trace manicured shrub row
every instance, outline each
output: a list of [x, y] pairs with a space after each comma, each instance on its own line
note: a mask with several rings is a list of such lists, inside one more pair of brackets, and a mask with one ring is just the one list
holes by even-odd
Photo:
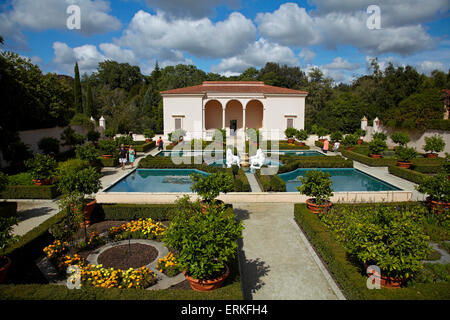
[[314, 143], [316, 147], [322, 148], [324, 145], [324, 143], [320, 141], [316, 140]]
[[9, 217], [16, 216], [17, 210], [17, 202], [0, 202], [0, 217]]
[[435, 174], [442, 170], [442, 165], [413, 165], [412, 169], [415, 171], [426, 174]]
[[[293, 144], [289, 144], [287, 140], [280, 140], [278, 143], [278, 150], [308, 150], [311, 148], [310, 147], [306, 145], [302, 146], [298, 145], [298, 141]], [[269, 140], [267, 140], [265, 145], [268, 151], [272, 149], [272, 142]], [[261, 143], [260, 142], [259, 146], [261, 149], [264, 145], [265, 144]]]
[[341, 154], [345, 157], [362, 163], [371, 166], [375, 167], [390, 166], [395, 166], [398, 160], [394, 159], [388, 159], [384, 158], [378, 159], [371, 158], [367, 156], [363, 155], [359, 153], [347, 150], [341, 149]]
[[0, 198], [7, 199], [53, 199], [60, 195], [60, 193], [57, 189], [56, 185], [52, 185], [40, 186], [33, 185], [27, 186], [18, 185], [16, 186], [7, 186], [4, 191], [0, 193]]
[[112, 158], [105, 159], [103, 158], [100, 160], [103, 167], [116, 167], [119, 163], [117, 156]]
[[353, 168], [353, 161], [348, 159], [348, 161], [341, 157], [339, 157], [332, 159], [326, 159], [332, 157], [317, 157], [314, 160], [310, 159], [304, 160], [300, 158], [300, 159], [293, 161], [288, 162], [282, 161], [284, 165], [279, 168], [279, 173], [283, 173], [292, 171], [298, 168]]
[[450, 131], [450, 120], [444, 119], [431, 119], [433, 120], [429, 120], [427, 126], [428, 129], [441, 130], [446, 131]]
[[361, 268], [353, 265], [349, 259], [346, 251], [342, 245], [336, 240], [334, 235], [326, 229], [317, 216], [307, 209], [305, 204], [296, 204], [294, 212], [295, 219], [310, 241], [327, 265], [330, 271], [342, 289], [347, 298], [354, 300], [393, 299], [403, 300], [420, 299], [450, 299], [450, 293], [448, 290], [448, 283], [421, 284], [417, 284], [412, 287], [397, 289], [391, 289], [369, 290], [366, 285], [367, 277]]
[[235, 178], [234, 183], [234, 191], [237, 192], [250, 192], [251, 190], [250, 185], [244, 171], [241, 169], [238, 170], [238, 174]]
[[255, 174], [260, 183], [261, 186], [264, 192], [270, 192], [268, 191], [277, 192], [286, 192], [286, 183], [277, 175], [261, 175], [260, 170], [256, 170]]
[[416, 171], [396, 166], [389, 166], [388, 169], [389, 173], [390, 173], [401, 178], [408, 180], [417, 184], [421, 182], [423, 178], [427, 177], [428, 176], [424, 174]]
[[151, 218], [152, 219], [158, 221], [170, 220], [175, 204], [97, 204], [92, 215], [93, 221], [114, 220], [126, 220], [126, 221]]
[[134, 148], [136, 152], [146, 152], [150, 150], [156, 146], [156, 141], [151, 141], [148, 143], [138, 144], [134, 144]]

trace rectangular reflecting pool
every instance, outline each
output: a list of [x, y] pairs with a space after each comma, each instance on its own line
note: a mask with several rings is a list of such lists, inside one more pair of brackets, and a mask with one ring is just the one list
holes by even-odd
[[126, 176], [104, 191], [105, 192], [179, 192], [190, 193], [191, 192], [192, 181], [190, 175], [193, 173], [198, 173], [207, 177], [208, 173], [194, 169], [137, 169]]
[[[327, 172], [331, 175], [332, 184], [332, 188], [334, 192], [359, 191], [396, 191], [402, 190], [390, 184], [354, 168], [317, 168], [316, 170]], [[315, 170], [313, 169], [307, 169], [299, 168], [293, 171], [278, 175], [286, 182], [286, 192], [298, 192], [297, 187], [302, 184], [298, 177], [304, 177], [307, 171]]]

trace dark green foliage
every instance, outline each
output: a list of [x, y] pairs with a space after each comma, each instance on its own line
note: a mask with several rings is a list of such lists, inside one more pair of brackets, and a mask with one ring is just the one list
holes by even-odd
[[408, 162], [413, 159], [418, 155], [417, 151], [413, 148], [403, 147], [405, 146], [401, 146], [396, 148], [395, 153], [399, 160], [406, 162]]
[[104, 159], [100, 159], [100, 162], [103, 167], [116, 167], [119, 163], [118, 157], [114, 157], [112, 158]]
[[286, 129], [285, 129], [284, 133], [287, 138], [293, 138], [297, 132], [297, 129], [291, 127]]
[[0, 202], [0, 218], [3, 217], [16, 217], [17, 213], [17, 202], [7, 202], [4, 201]]
[[85, 113], [88, 118], [96, 116], [96, 114], [94, 106], [92, 91], [90, 81], [87, 82], [86, 97], [86, 102]]
[[34, 158], [26, 161], [25, 164], [29, 170], [30, 173], [33, 179], [40, 180], [53, 178], [56, 172], [57, 163], [55, 159], [51, 156], [47, 155], [36, 154]]
[[372, 136], [373, 140], [377, 139], [385, 141], [387, 140], [387, 135], [385, 133], [381, 132], [375, 132]]
[[94, 167], [90, 167], [77, 171], [70, 171], [63, 174], [59, 176], [58, 185], [58, 190], [64, 194], [68, 194], [72, 192], [78, 192], [87, 195], [98, 192], [101, 187], [100, 179], [101, 175]]
[[94, 210], [92, 218], [94, 221], [113, 220], [123, 220], [128, 221], [140, 219], [140, 218], [145, 219], [150, 218], [157, 221], [172, 220], [173, 212], [176, 207], [174, 204], [101, 204], [97, 204]]
[[441, 135], [435, 135], [430, 137], [425, 137], [425, 144], [423, 148], [426, 152], [437, 153], [443, 151], [446, 145]]
[[7, 186], [5, 190], [0, 193], [0, 198], [7, 199], [53, 199], [57, 197], [61, 193], [57, 189], [56, 185], [47, 185], [43, 186], [29, 185], [19, 185], [15, 186]]
[[123, 135], [119, 137], [116, 137], [115, 140], [116, 146], [120, 147], [123, 143], [126, 147], [128, 145], [132, 145], [134, 142], [132, 137], [128, 135]]
[[410, 140], [409, 135], [405, 133], [399, 132], [395, 132], [390, 135], [393, 142], [401, 146], [405, 146]]
[[91, 142], [96, 142], [98, 141], [100, 137], [100, 133], [99, 132], [94, 130], [90, 130], [87, 134], [87, 140]]
[[91, 143], [87, 143], [84, 145], [77, 145], [76, 147], [76, 151], [75, 151], [77, 159], [83, 160], [88, 162], [90, 163], [94, 163], [98, 158], [98, 152], [94, 145]]
[[306, 130], [297, 130], [297, 132], [295, 134], [296, 139], [302, 142], [308, 139], [308, 134]]
[[217, 172], [209, 175], [205, 177], [205, 176], [195, 173], [191, 175], [193, 183], [192, 188], [191, 186], [192, 191], [197, 193], [201, 196], [204, 201], [209, 202], [213, 201], [220, 193], [225, 193], [229, 192], [234, 191], [234, 179], [230, 175], [221, 172]]
[[341, 141], [343, 139], [343, 135], [342, 132], [338, 131], [331, 133], [330, 138], [333, 141]]
[[343, 138], [342, 143], [346, 146], [347, 146], [351, 147], [356, 145], [359, 139], [359, 135], [352, 133], [354, 134], [348, 134]]
[[32, 180], [33, 179], [32, 175], [28, 172], [24, 172], [14, 175], [12, 175], [8, 176], [8, 185], [12, 185], [10, 186], [17, 185], [34, 185], [34, 184]]
[[134, 148], [136, 152], [147, 152], [156, 146], [156, 141], [150, 141], [149, 143], [145, 143], [137, 145], [135, 143]]
[[423, 179], [427, 177], [428, 176], [420, 172], [396, 166], [389, 166], [388, 169], [389, 173], [415, 183], [420, 183], [424, 180]]
[[379, 138], [374, 138], [369, 144], [369, 149], [372, 154], [376, 154], [378, 155], [380, 154], [387, 149], [387, 146], [385, 141]]
[[112, 140], [100, 140], [98, 143], [98, 150], [99, 150], [101, 154], [108, 155], [116, 155], [117, 151], [117, 149], [116, 142]]
[[108, 86], [112, 89], [121, 88], [126, 90], [130, 90], [133, 86], [137, 84], [141, 84], [143, 77], [140, 71], [140, 68], [136, 66], [132, 66], [127, 63], [120, 63], [113, 61], [107, 60], [99, 63], [98, 67], [98, 71], [96, 75], [100, 83]]
[[116, 133], [114, 129], [112, 128], [107, 128], [106, 130], [105, 128], [104, 134], [107, 138], [111, 138], [115, 137]]
[[431, 199], [435, 201], [449, 203], [450, 201], [450, 181], [447, 174], [443, 172], [439, 172], [436, 176], [428, 177], [424, 178], [419, 184], [416, 188], [419, 192], [429, 195]]
[[0, 192], [4, 190], [8, 184], [8, 180], [9, 180], [7, 175], [2, 172], [0, 172]]
[[427, 129], [441, 130], [446, 131], [450, 131], [450, 120], [446, 119], [432, 119], [430, 120], [429, 120], [427, 125]]
[[43, 137], [38, 143], [38, 148], [45, 154], [57, 154], [59, 153], [60, 143], [58, 139], [51, 137]]
[[74, 73], [75, 77], [73, 86], [74, 106], [77, 113], [83, 113], [83, 109], [82, 100], [83, 102], [82, 95], [81, 86], [79, 70], [78, 63], [76, 63], [74, 69]]
[[87, 138], [83, 135], [77, 133], [69, 126], [64, 129], [64, 130], [61, 135], [61, 140], [63, 141], [62, 145], [65, 146], [77, 146], [75, 145], [83, 144], [86, 139]]
[[261, 186], [264, 192], [286, 192], [286, 183], [277, 175], [262, 175], [260, 171], [261, 170], [256, 170], [255, 174], [260, 183]]
[[393, 290], [369, 290], [366, 285], [367, 277], [362, 271], [360, 266], [354, 265], [343, 246], [338, 242], [333, 234], [322, 224], [317, 216], [306, 208], [305, 204], [296, 204], [294, 211], [295, 219], [302, 229], [321, 257], [324, 261], [348, 299], [357, 300], [368, 300], [391, 299], [395, 300], [438, 299], [450, 299], [450, 295], [447, 283], [436, 283], [432, 285], [428, 284], [416, 283], [415, 285]]

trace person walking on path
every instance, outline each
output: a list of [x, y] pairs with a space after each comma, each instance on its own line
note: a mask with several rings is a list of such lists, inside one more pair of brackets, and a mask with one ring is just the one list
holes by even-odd
[[134, 167], [135, 157], [135, 149], [134, 151], [132, 144], [129, 148], [128, 154], [129, 162], [131, 166], [132, 169]]
[[163, 145], [164, 143], [161, 137], [162, 136], [160, 136], [157, 142], [158, 146], [158, 151], [163, 150]]
[[119, 150], [119, 163], [121, 164], [122, 170], [125, 170], [125, 165], [127, 161], [127, 151], [124, 145], [125, 144], [121, 144], [121, 146]]
[[334, 144], [333, 148], [333, 152], [335, 152], [339, 149], [340, 145], [340, 142], [338, 141], [337, 140]]
[[328, 153], [327, 152], [329, 148], [329, 141], [327, 140], [326, 139], [323, 143], [323, 149], [322, 149], [324, 153]]

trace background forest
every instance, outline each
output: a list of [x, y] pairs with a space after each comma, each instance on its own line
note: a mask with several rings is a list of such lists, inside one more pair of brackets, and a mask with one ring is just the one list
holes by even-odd
[[138, 67], [114, 61], [106, 61], [99, 63], [97, 71], [90, 75], [84, 74], [80, 76], [77, 65], [74, 66], [74, 77], [49, 73], [44, 75], [38, 66], [14, 53], [1, 51], [0, 58], [0, 91], [2, 98], [0, 125], [2, 129], [8, 132], [73, 124], [82, 124], [92, 117], [97, 120], [102, 115], [106, 118], [108, 128], [112, 128], [119, 133], [142, 133], [146, 128], [158, 133], [163, 132], [162, 105], [160, 91], [199, 84], [207, 80], [254, 80], [263, 81], [269, 85], [309, 91], [306, 101], [306, 129], [310, 130], [313, 124], [330, 130], [350, 133], [359, 128], [361, 117], [366, 116], [370, 122], [376, 117], [380, 118], [386, 126], [422, 130], [448, 125], [448, 121], [435, 121], [431, 119], [442, 119], [445, 110], [442, 89], [450, 88], [450, 71], [446, 74], [437, 70], [433, 71], [430, 76], [419, 74], [412, 66], [396, 67], [390, 64], [382, 71], [376, 59], [372, 60], [369, 74], [359, 77], [350, 84], [334, 84], [332, 79], [324, 76], [320, 69], [314, 68], [307, 74], [298, 67], [292, 67], [269, 62], [260, 70], [251, 67], [238, 76], [225, 77], [214, 73], [207, 73], [192, 65], [179, 65], [160, 68], [157, 63], [151, 75], [143, 75]]

